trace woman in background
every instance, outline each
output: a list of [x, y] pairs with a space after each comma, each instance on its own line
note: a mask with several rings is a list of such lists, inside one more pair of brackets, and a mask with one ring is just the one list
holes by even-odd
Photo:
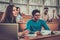
[[23, 22], [22, 17], [20, 10], [19, 6], [18, 8], [17, 6], [16, 9], [17, 13], [16, 22], [19, 23]]
[[[19, 6], [18, 8], [17, 6], [16, 9], [17, 13], [16, 22], [20, 24], [21, 23], [23, 22], [22, 16], [20, 10]], [[23, 31], [22, 30], [20, 26], [19, 28], [19, 32]]]
[[7, 7], [5, 12], [2, 17], [1, 20], [2, 23], [16, 23], [16, 15], [17, 17], [16, 7], [13, 5], [8, 5], [8, 7]]

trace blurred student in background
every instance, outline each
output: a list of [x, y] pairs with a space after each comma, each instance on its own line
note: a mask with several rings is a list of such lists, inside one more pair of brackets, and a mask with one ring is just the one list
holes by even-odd
[[19, 23], [23, 22], [23, 20], [21, 19], [23, 19], [21, 14], [20, 9], [21, 8], [17, 7], [16, 8], [17, 13], [16, 22]]
[[17, 17], [16, 7], [13, 5], [8, 5], [8, 8], [7, 6], [6, 10], [1, 19], [2, 21], [0, 22], [7, 23], [16, 23], [16, 15]]
[[53, 15], [52, 19], [59, 19], [57, 13], [56, 15], [56, 10], [53, 9], [52, 11]]
[[46, 6], [44, 9], [44, 14], [43, 12], [42, 18], [43, 20], [48, 21], [49, 19], [48, 8]]
[[[17, 16], [16, 17], [16, 23], [22, 23], [23, 21], [23, 20], [20, 9], [19, 7], [16, 7]], [[20, 26], [19, 28], [19, 32], [23, 31], [22, 30]]]

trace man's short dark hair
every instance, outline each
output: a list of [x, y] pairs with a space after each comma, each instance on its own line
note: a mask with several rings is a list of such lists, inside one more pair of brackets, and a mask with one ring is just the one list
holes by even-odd
[[36, 9], [32, 11], [32, 12], [33, 17], [36, 13], [40, 13], [40, 10]]
[[44, 9], [48, 9], [48, 7], [44, 7]]

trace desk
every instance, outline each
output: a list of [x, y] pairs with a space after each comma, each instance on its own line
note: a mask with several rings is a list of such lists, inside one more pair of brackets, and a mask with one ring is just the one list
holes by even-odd
[[60, 34], [55, 34], [57, 35], [50, 35], [42, 36], [30, 37], [26, 37], [23, 39], [19, 39], [22, 40], [60, 40]]
[[38, 36], [34, 38], [29, 38], [32, 40], [60, 40], [60, 35], [48, 35], [46, 36]]

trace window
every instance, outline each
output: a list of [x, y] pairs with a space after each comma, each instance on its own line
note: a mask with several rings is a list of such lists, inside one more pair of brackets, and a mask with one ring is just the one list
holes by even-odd
[[16, 3], [27, 4], [27, 0], [13, 0], [13, 3]]
[[56, 6], [57, 4], [57, 0], [45, 0], [44, 3], [44, 5], [49, 6]]
[[[12, 3], [17, 6], [20, 7], [21, 11], [22, 12], [26, 14], [32, 15], [31, 14], [32, 10], [37, 9], [41, 11], [41, 15], [43, 12], [43, 8], [46, 6], [50, 8], [53, 8], [54, 9], [55, 7], [57, 13], [57, 9], [56, 9], [58, 5], [59, 7], [60, 4], [60, 0], [59, 1], [58, 3], [58, 1], [56, 0], [12, 0]], [[10, 2], [10, 0], [0, 0], [0, 4], [0, 11], [5, 11], [5, 10], [7, 6]], [[1, 2], [5, 2], [3, 3], [1, 3]], [[50, 9], [48, 10], [51, 11]], [[59, 3], [59, 5], [57, 4]], [[7, 5], [7, 3], [8, 3], [8, 4]], [[3, 8], [2, 9], [2, 7], [3, 7]], [[58, 9], [59, 11], [59, 8]], [[59, 12], [58, 13], [59, 15]]]
[[7, 6], [9, 5], [7, 4], [1, 4], [0, 2], [0, 12], [4, 12], [5, 11]]
[[0, 0], [0, 2], [9, 2], [11, 0]]
[[60, 5], [60, 0], [59, 1], [59, 7]]
[[43, 3], [43, 1], [41, 0], [29, 0], [29, 4], [33, 5], [31, 4], [38, 5], [42, 5]]

